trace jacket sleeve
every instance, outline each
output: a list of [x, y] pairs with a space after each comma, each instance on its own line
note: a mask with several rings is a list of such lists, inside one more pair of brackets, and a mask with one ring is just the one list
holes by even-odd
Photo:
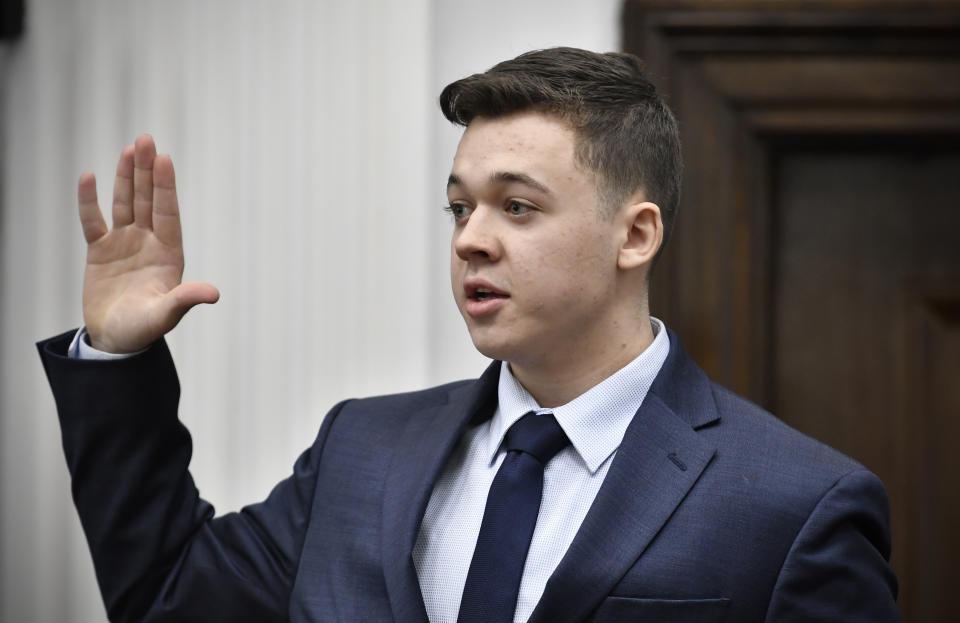
[[265, 501], [215, 519], [213, 506], [201, 499], [188, 469], [192, 448], [189, 433], [177, 418], [179, 386], [170, 353], [163, 340], [132, 358], [115, 361], [75, 360], [65, 356], [72, 332], [37, 344], [57, 405], [73, 497], [89, 546], [110, 621], [286, 621], [288, 604], [312, 504], [318, 459], [329, 427], [342, 405], [338, 405], [328, 416], [314, 445], [298, 458], [291, 476], [277, 485]]
[[897, 622], [901, 620], [896, 605], [897, 581], [888, 563], [890, 552], [889, 508], [886, 493], [880, 480], [869, 471], [861, 469], [845, 475], [823, 495], [799, 532], [780, 570], [766, 617], [767, 623], [818, 622], [835, 621], [873, 623]]

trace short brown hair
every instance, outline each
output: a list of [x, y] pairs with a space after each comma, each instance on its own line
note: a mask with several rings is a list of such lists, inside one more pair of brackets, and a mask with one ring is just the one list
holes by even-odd
[[675, 119], [646, 76], [641, 59], [626, 53], [596, 53], [568, 46], [528, 52], [498, 64], [487, 71], [458, 80], [445, 87], [440, 96], [440, 105], [446, 119], [465, 127], [476, 117], [494, 118], [531, 110], [554, 115], [570, 124], [577, 137], [576, 157], [585, 168], [596, 175], [601, 211], [611, 215], [636, 191], [642, 189], [648, 200], [659, 205], [664, 226], [664, 245], [671, 232], [680, 192], [682, 165], [679, 136]]

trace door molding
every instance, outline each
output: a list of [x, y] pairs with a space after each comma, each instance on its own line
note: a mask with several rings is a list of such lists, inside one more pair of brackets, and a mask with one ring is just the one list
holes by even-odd
[[686, 167], [676, 226], [678, 230], [653, 273], [650, 308], [683, 336], [688, 350], [713, 379], [763, 405], [772, 400], [771, 283], [776, 269], [772, 233], [775, 206], [771, 202], [773, 164], [778, 155], [806, 144], [823, 145], [880, 137], [936, 142], [960, 136], [960, 6], [957, 2], [818, 0], [810, 1], [628, 0], [624, 7], [623, 38], [625, 50], [643, 57], [650, 75], [678, 117]]

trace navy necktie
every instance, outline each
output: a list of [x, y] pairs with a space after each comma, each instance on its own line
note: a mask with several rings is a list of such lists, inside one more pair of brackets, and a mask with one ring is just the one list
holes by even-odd
[[556, 453], [570, 443], [552, 414], [539, 415], [531, 411], [517, 421], [507, 432], [504, 444], [508, 452], [491, 485], [476, 545], [463, 592], [457, 623], [509, 623], [513, 621], [523, 569], [539, 510], [543, 486], [544, 467]]

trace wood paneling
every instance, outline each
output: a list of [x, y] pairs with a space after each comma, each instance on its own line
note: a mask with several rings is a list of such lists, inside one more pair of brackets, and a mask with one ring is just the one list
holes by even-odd
[[921, 571], [901, 579], [905, 594], [909, 595], [912, 621], [952, 621], [956, 619], [956, 608], [952, 599], [956, 584], [954, 567], [960, 547], [960, 534], [956, 531], [960, 521], [960, 489], [957, 485], [957, 476], [960, 472], [960, 454], [956, 450], [956, 441], [960, 436], [960, 386], [957, 382], [960, 365], [960, 288], [957, 279], [931, 279], [914, 287], [907, 301], [904, 326], [905, 363], [909, 394], [919, 399], [906, 406], [912, 420], [922, 420], [925, 425], [917, 426], [905, 421], [904, 442], [909, 445], [915, 459], [903, 475], [908, 484], [909, 499], [904, 520], [906, 546], [903, 555], [908, 568]]
[[834, 2], [627, 2], [624, 18], [625, 48], [641, 56], [679, 118], [687, 168], [676, 232], [653, 276], [650, 308], [680, 333], [689, 351], [713, 378], [769, 408], [792, 425], [859, 459], [882, 477], [890, 493], [894, 540], [893, 564], [902, 584], [900, 605], [906, 621], [948, 621], [948, 562], [960, 559], [960, 542], [950, 529], [959, 523], [960, 466], [955, 449], [960, 411], [960, 315], [960, 145], [960, 6], [953, 2], [875, 2], [850, 0]]

